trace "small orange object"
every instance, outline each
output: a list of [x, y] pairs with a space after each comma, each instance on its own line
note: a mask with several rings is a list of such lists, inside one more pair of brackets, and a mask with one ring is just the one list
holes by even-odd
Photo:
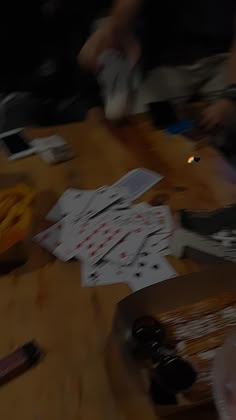
[[34, 194], [30, 187], [23, 184], [19, 184], [14, 187], [0, 191], [0, 254], [2, 254], [17, 243], [22, 241], [26, 238], [30, 228], [32, 220], [32, 209], [31, 204], [33, 200]]
[[187, 163], [190, 164], [194, 162], [195, 160], [194, 161], [194, 156], [190, 156], [187, 160]]

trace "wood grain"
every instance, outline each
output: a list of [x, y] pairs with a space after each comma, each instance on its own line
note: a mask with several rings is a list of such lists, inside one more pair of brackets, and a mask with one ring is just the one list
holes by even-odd
[[[125, 284], [87, 289], [80, 287], [80, 263], [61, 264], [31, 242], [29, 250], [29, 261], [25, 266], [10, 275], [0, 278], [0, 357], [27, 341], [35, 338], [45, 351], [45, 359], [36, 367], [0, 389], [0, 417], [12, 420], [19, 418], [26, 420], [71, 420], [152, 419], [156, 418], [152, 407], [146, 395], [139, 395], [136, 386], [128, 376], [119, 354], [114, 350], [114, 362], [112, 372], [107, 372], [106, 363], [107, 339], [111, 326], [116, 303], [130, 293]], [[93, 188], [112, 183], [131, 169], [138, 167], [147, 167], [163, 174], [166, 178], [144, 195], [143, 200], [151, 201], [157, 194], [165, 194], [173, 212], [180, 208], [210, 209], [228, 204], [236, 198], [235, 174], [216, 151], [208, 147], [201, 150], [201, 161], [195, 165], [187, 165], [186, 160], [193, 149], [192, 143], [182, 138], [168, 138], [162, 133], [156, 132], [146, 118], [135, 118], [123, 127], [111, 127], [100, 124], [91, 125], [84, 123], [46, 129], [30, 129], [25, 132], [30, 138], [60, 133], [72, 146], [77, 158], [57, 166], [49, 166], [37, 156], [14, 162], [8, 162], [3, 156], [0, 160], [1, 179], [6, 178], [11, 174], [26, 172], [38, 192], [35, 207], [36, 231], [42, 229], [44, 217], [56, 198], [68, 187]], [[201, 270], [200, 266], [188, 260], [177, 261], [172, 257], [171, 262], [180, 274]], [[111, 386], [112, 380], [117, 386]]]

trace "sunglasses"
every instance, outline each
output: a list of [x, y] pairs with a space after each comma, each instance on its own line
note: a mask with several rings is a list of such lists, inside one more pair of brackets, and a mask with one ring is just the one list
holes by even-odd
[[151, 377], [150, 394], [154, 402], [158, 404], [177, 404], [176, 398], [176, 394], [191, 387], [196, 380], [197, 374], [191, 364], [177, 355], [174, 346], [167, 342], [167, 338], [165, 329], [159, 321], [152, 317], [148, 316], [144, 316], [135, 320], [132, 327], [131, 351], [134, 358], [140, 361], [151, 361]]

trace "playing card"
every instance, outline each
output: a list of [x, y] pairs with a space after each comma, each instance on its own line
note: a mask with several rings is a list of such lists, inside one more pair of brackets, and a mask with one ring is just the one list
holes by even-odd
[[130, 200], [121, 199], [121, 201], [120, 199], [117, 203], [116, 202], [112, 208], [114, 210], [125, 210], [130, 208]]
[[[118, 191], [120, 195], [120, 199], [113, 204], [112, 203], [111, 209], [113, 210], [117, 210], [117, 211], [121, 210], [125, 210], [130, 208], [131, 204], [131, 200], [129, 198], [126, 190], [121, 188], [118, 188]], [[117, 188], [114, 189], [117, 191]], [[110, 187], [111, 189], [113, 188], [111, 187]]]
[[163, 178], [163, 176], [159, 174], [143, 168], [139, 168], [131, 171], [119, 180], [112, 186], [116, 187], [120, 187], [126, 189], [129, 196], [130, 200], [134, 200], [140, 196]]
[[162, 256], [165, 256], [170, 255], [169, 243], [170, 239], [170, 234], [167, 234], [155, 233], [148, 238], [145, 243], [144, 246], [143, 250], [149, 253], [150, 254], [158, 254]]
[[87, 230], [89, 226], [89, 222], [86, 220], [76, 220], [73, 214], [69, 214], [68, 216], [64, 217], [61, 221], [61, 240], [59, 245], [53, 252], [54, 255], [61, 260], [65, 262], [72, 259], [76, 257], [77, 253], [77, 249], [76, 246], [79, 240], [83, 240], [86, 234], [86, 230]]
[[49, 212], [46, 217], [46, 220], [53, 222], [58, 222], [63, 216], [62, 210], [60, 204], [60, 199], [59, 199]]
[[72, 213], [75, 217], [79, 217], [81, 218], [86, 209], [89, 205], [93, 198], [95, 194], [95, 190], [85, 190], [73, 189], [71, 188], [66, 191], [63, 195], [61, 199], [61, 206], [63, 215]]
[[142, 227], [136, 227], [135, 229], [120, 241], [118, 245], [111, 250], [105, 257], [105, 260], [121, 265], [128, 265], [132, 263], [136, 256], [138, 252], [141, 248], [148, 234], [146, 229]]
[[61, 233], [61, 224], [60, 222], [43, 231], [36, 235], [33, 239], [41, 246], [46, 249], [51, 253], [53, 253], [54, 249], [58, 247], [60, 245], [61, 239], [60, 237]]
[[122, 194], [119, 188], [112, 188], [104, 186], [95, 191], [93, 198], [86, 209], [87, 210], [83, 213], [83, 217], [86, 217], [91, 218], [111, 206], [122, 198]]
[[81, 282], [83, 287], [91, 287], [117, 283], [123, 282], [127, 282], [129, 278], [130, 273], [130, 269], [126, 267], [121, 267], [117, 265], [109, 263], [103, 260], [101, 260], [96, 264], [92, 266], [87, 262], [82, 262], [81, 267]]
[[85, 219], [75, 218], [73, 214], [69, 214], [69, 215], [62, 219], [61, 238], [61, 244], [55, 249], [53, 253], [61, 260], [65, 262], [75, 257], [79, 258], [78, 253], [78, 244], [79, 242], [84, 245], [91, 237], [93, 232], [99, 233], [102, 228], [107, 225], [108, 221], [112, 222], [113, 218], [106, 214], [102, 214], [92, 221], [89, 219]]
[[172, 228], [172, 220], [169, 208], [168, 206], [159, 206], [155, 207], [145, 206], [138, 205], [133, 207], [130, 211], [127, 211], [124, 215], [119, 218], [119, 222], [123, 225], [129, 225], [138, 227], [139, 226], [146, 227], [148, 234], [150, 234], [158, 231], [158, 232], [162, 233], [166, 232], [170, 232]]
[[146, 203], [141, 203], [127, 209], [123, 209], [123, 211], [118, 211], [121, 209], [115, 209], [117, 208], [113, 207], [112, 206], [111, 213], [113, 212], [113, 220], [115, 220], [119, 223], [123, 225], [129, 225], [131, 226], [131, 230], [132, 232], [132, 228], [136, 227], [136, 225], [135, 218], [136, 214], [146, 211], [146, 210], [152, 208]]
[[55, 222], [59, 220], [64, 216], [72, 212], [76, 217], [82, 217], [83, 212], [89, 204], [94, 194], [94, 190], [86, 190], [72, 189], [72, 188], [66, 190], [59, 199], [49, 212], [45, 219]]
[[148, 209], [142, 213], [138, 212], [135, 216], [135, 220], [142, 224], [142, 226], [146, 226], [148, 229], [149, 233], [160, 232], [164, 233], [165, 232], [170, 232], [172, 228], [172, 220], [169, 208], [168, 206], [159, 206], [155, 207], [152, 207]]
[[173, 269], [163, 257], [149, 253], [144, 251], [140, 253], [139, 257], [133, 266], [128, 284], [130, 288], [134, 291], [136, 291], [154, 284], [176, 276], [176, 273]]
[[77, 249], [77, 253], [76, 257], [79, 259], [84, 259], [88, 260], [91, 264], [95, 264], [107, 254], [110, 249], [111, 249], [126, 236], [129, 232], [128, 228], [116, 224], [108, 220], [100, 223], [94, 223], [89, 226], [89, 230], [87, 229], [80, 233], [79, 239], [75, 247]]

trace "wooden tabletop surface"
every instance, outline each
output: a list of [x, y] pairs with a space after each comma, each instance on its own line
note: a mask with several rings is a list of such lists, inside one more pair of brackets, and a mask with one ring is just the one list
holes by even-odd
[[[44, 360], [35, 368], [0, 389], [0, 418], [14, 420], [18, 418], [26, 420], [79, 420], [144, 419], [151, 420], [156, 418], [152, 407], [145, 395], [140, 395], [132, 381], [127, 375], [119, 355], [115, 354], [112, 372], [107, 372], [105, 358], [106, 339], [110, 330], [116, 303], [131, 292], [125, 284], [93, 288], [80, 288], [80, 263], [61, 263], [32, 243], [30, 247], [28, 264], [9, 275], [0, 278], [0, 358], [31, 339], [35, 339], [46, 352]], [[164, 195], [173, 212], [178, 208], [209, 209], [223, 206], [236, 200], [236, 174], [214, 150], [207, 147], [198, 152], [201, 158], [199, 163], [187, 165], [186, 160], [193, 152], [193, 144], [184, 138], [170, 137], [153, 129], [147, 119], [140, 117], [123, 127], [112, 128], [101, 125], [76, 124], [48, 129], [27, 130], [27, 135], [31, 138], [59, 133], [73, 146], [76, 158], [71, 161], [55, 166], [49, 166], [37, 156], [9, 163], [4, 157], [0, 158], [0, 175], [7, 179], [9, 175], [24, 172], [29, 176], [38, 193], [35, 206], [36, 231], [44, 226], [44, 216], [57, 197], [68, 187], [93, 188], [112, 183], [131, 169], [145, 167], [156, 171], [166, 176], [163, 180], [143, 196], [142, 200], [150, 201], [159, 194]], [[170, 261], [180, 274], [200, 270], [196, 263], [186, 260], [177, 261], [171, 257]], [[117, 381], [115, 387], [111, 387], [112, 377]]]

